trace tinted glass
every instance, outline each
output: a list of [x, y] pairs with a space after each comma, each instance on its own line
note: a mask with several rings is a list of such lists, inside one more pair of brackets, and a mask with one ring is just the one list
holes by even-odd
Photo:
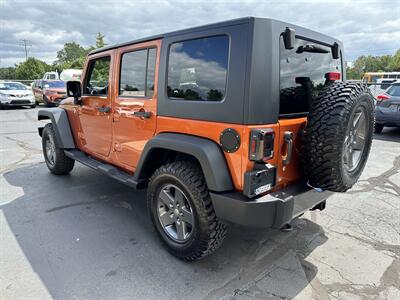
[[156, 63], [156, 48], [151, 48], [153, 49], [149, 49], [148, 53], [147, 74], [146, 87], [147, 85], [146, 92], [146, 96], [151, 97], [153, 96], [154, 90], [155, 69]]
[[150, 49], [144, 49], [123, 54], [121, 62], [120, 88], [119, 95], [126, 97], [153, 97], [156, 57], [156, 51], [155, 47]]
[[138, 96], [145, 97], [145, 85], [146, 73], [147, 53], [147, 49], [126, 53], [122, 56], [121, 71], [120, 96], [129, 96], [133, 97]]
[[392, 96], [400, 97], [400, 85], [392, 85], [387, 91], [386, 93]]
[[94, 95], [107, 95], [108, 93], [109, 74], [110, 64], [110, 57], [103, 57], [90, 62], [89, 70], [86, 81], [86, 85], [84, 90], [85, 94]]
[[376, 83], [378, 79], [382, 78], [382, 76], [380, 75], [372, 75], [371, 78], [371, 82], [372, 82]]
[[229, 38], [226, 36], [217, 36], [185, 41], [172, 44], [170, 48], [168, 72], [168, 84], [167, 89], [169, 98], [178, 98], [188, 100], [219, 101], [223, 99], [225, 92], [228, 65], [229, 45]]
[[28, 88], [28, 87], [20, 83], [4, 83], [0, 82], [0, 90], [27, 90]]
[[326, 81], [325, 74], [329, 72], [341, 72], [341, 59], [333, 59], [330, 48], [319, 44], [313, 43], [300, 39], [296, 39], [296, 43], [294, 49], [285, 49], [282, 37], [280, 43], [280, 114], [287, 114], [308, 112], [309, 106], [313, 98], [317, 97], [324, 86]]

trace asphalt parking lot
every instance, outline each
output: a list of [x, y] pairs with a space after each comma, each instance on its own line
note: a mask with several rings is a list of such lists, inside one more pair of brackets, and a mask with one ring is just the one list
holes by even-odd
[[257, 230], [231, 227], [223, 248], [205, 260], [192, 263], [181, 262], [164, 251], [152, 227], [146, 212], [145, 195], [78, 164], [68, 176], [51, 176], [44, 164], [41, 151], [41, 141], [37, 133], [36, 109], [0, 110], [0, 149], [1, 153], [0, 196], [0, 299], [253, 299], [400, 299], [400, 129], [384, 129], [383, 133], [375, 136], [369, 160], [359, 183], [349, 192], [329, 198], [325, 212], [310, 212], [294, 222], [294, 231], [287, 233], [275, 230]]

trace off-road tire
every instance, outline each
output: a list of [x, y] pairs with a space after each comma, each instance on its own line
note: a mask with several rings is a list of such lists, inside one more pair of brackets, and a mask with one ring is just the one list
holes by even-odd
[[[302, 157], [305, 176], [310, 185], [332, 191], [339, 192], [343, 192], [351, 188], [356, 182], [364, 169], [370, 150], [372, 140], [374, 120], [374, 105], [373, 98], [367, 86], [361, 83], [336, 82], [326, 86], [321, 92], [311, 105], [306, 128], [304, 133], [302, 147]], [[348, 127], [358, 109], [364, 110], [365, 118], [367, 123], [363, 150], [362, 149], [358, 163], [352, 171], [347, 170], [344, 163], [345, 145]]]
[[[215, 214], [206, 183], [200, 166], [196, 162], [182, 161], [178, 161], [161, 166], [156, 170], [150, 179], [147, 195], [147, 201], [148, 211], [154, 226], [162, 242], [168, 251], [175, 256], [185, 261], [192, 261], [203, 258], [212, 253], [221, 246], [226, 235], [227, 230], [226, 225], [218, 220]], [[193, 211], [195, 225], [191, 235], [185, 243], [178, 243], [171, 239], [165, 232], [159, 220], [158, 213], [157, 200], [162, 187], [168, 184], [172, 184], [177, 186], [185, 195]]]
[[383, 124], [377, 123], [375, 123], [374, 132], [374, 133], [378, 134], [382, 133], [384, 127]]
[[[42, 134], [42, 145], [43, 153], [45, 160], [47, 166], [51, 173], [58, 175], [63, 175], [68, 174], [72, 170], [74, 166], [75, 160], [72, 159], [66, 156], [63, 150], [59, 146], [53, 126], [51, 123], [45, 125]], [[51, 138], [54, 145], [54, 163], [51, 163], [49, 158], [46, 152], [46, 146], [47, 138]]]

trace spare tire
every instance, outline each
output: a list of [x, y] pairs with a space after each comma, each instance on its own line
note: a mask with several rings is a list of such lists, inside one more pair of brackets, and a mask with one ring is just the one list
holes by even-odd
[[373, 98], [367, 86], [361, 83], [333, 82], [325, 87], [311, 105], [303, 138], [302, 152], [303, 166], [306, 178], [311, 186], [342, 193], [351, 188], [356, 182], [364, 169], [370, 150], [372, 139], [374, 123], [374, 103]]

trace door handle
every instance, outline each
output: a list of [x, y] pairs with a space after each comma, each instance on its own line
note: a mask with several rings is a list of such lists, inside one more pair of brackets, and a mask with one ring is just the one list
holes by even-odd
[[111, 108], [109, 107], [98, 107], [97, 110], [102, 113], [109, 113], [111, 110]]
[[285, 132], [284, 133], [284, 141], [287, 145], [287, 153], [284, 159], [283, 160], [283, 165], [288, 165], [290, 162], [292, 154], [293, 146], [293, 132], [287, 131]]
[[148, 111], [137, 111], [133, 113], [133, 116], [141, 118], [150, 118], [152, 114], [152, 112]]

